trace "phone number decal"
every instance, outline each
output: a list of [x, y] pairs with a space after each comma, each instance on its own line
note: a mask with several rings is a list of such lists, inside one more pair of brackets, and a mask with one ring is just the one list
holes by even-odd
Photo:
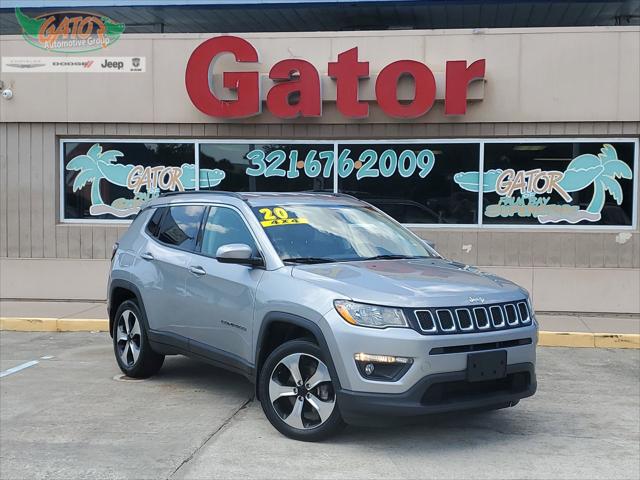
[[[397, 173], [406, 178], [418, 173], [421, 178], [425, 178], [431, 171], [435, 163], [435, 157], [432, 151], [427, 149], [416, 152], [412, 150], [404, 150], [399, 153], [392, 149], [388, 149], [379, 154], [374, 149], [365, 149], [356, 160], [351, 159], [351, 149], [343, 149], [338, 156], [337, 165], [338, 175], [342, 178], [349, 177], [355, 170], [358, 181], [363, 178], [390, 177]], [[307, 177], [314, 178], [321, 176], [325, 178], [333, 177], [333, 172], [335, 157], [333, 150], [309, 150], [304, 158], [299, 157], [299, 151], [291, 150], [288, 155], [284, 150], [276, 150], [266, 153], [262, 150], [256, 149], [246, 154], [252, 166], [245, 171], [249, 176], [298, 178], [302, 169]]]

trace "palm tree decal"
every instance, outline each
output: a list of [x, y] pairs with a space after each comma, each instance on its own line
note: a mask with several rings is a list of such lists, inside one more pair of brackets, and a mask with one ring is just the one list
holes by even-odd
[[[86, 153], [76, 156], [67, 163], [66, 170], [79, 171], [73, 183], [73, 193], [85, 187], [87, 183], [91, 183], [91, 205], [88, 212], [92, 215], [110, 214], [120, 218], [127, 217], [138, 212], [140, 203], [159, 193], [159, 188], [155, 191], [139, 192], [135, 194], [134, 199], [137, 203], [127, 208], [120, 206], [123, 200], [129, 202], [129, 199], [116, 199], [111, 205], [105, 204], [101, 196], [100, 183], [103, 179], [112, 184], [131, 189], [128, 184], [129, 175], [136, 165], [117, 163], [118, 159], [125, 155], [119, 150], [108, 150], [104, 152], [101, 145], [97, 143], [92, 145]], [[211, 188], [220, 184], [224, 179], [226, 175], [224, 171], [219, 169], [205, 169], [201, 168], [199, 172], [199, 188]], [[183, 163], [180, 167], [180, 174], [179, 181], [183, 189], [192, 190], [196, 188], [196, 173], [194, 164]]]
[[[618, 158], [615, 148], [609, 144], [604, 144], [599, 155], [583, 154], [578, 156], [571, 161], [564, 172], [563, 177], [557, 184], [567, 192], [574, 192], [582, 190], [593, 184], [594, 190], [593, 197], [585, 210], [579, 210], [570, 217], [563, 217], [553, 214], [539, 215], [538, 220], [542, 223], [565, 221], [573, 223], [583, 220], [595, 222], [601, 220], [601, 212], [604, 206], [607, 191], [619, 206], [623, 201], [623, 192], [618, 178], [632, 179], [633, 173], [630, 167]], [[454, 175], [454, 181], [464, 190], [478, 192], [480, 180], [479, 171], [459, 172]], [[495, 192], [497, 180], [502, 172], [501, 168], [484, 171], [482, 190], [485, 193]]]
[[618, 159], [616, 149], [611, 144], [604, 144], [599, 155], [587, 154], [580, 155], [571, 161], [566, 170], [563, 179], [558, 183], [568, 192], [582, 190], [592, 183], [594, 184], [594, 193], [591, 201], [586, 209], [588, 213], [600, 214], [605, 202], [605, 192], [609, 192], [619, 206], [623, 200], [622, 189], [617, 178], [632, 179], [632, 170], [627, 164]]
[[[125, 155], [117, 150], [109, 150], [103, 153], [100, 145], [96, 143], [88, 150], [87, 154], [74, 157], [67, 165], [67, 170], [81, 171], [76, 177], [73, 184], [73, 192], [80, 190], [89, 182], [91, 183], [91, 206], [104, 205], [100, 192], [100, 181], [106, 177], [102, 167], [114, 164], [118, 158]], [[123, 165], [118, 166], [127, 168]]]

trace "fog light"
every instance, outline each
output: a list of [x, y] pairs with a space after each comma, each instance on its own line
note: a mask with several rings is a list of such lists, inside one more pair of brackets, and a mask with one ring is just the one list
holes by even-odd
[[396, 363], [400, 363], [404, 364], [413, 362], [413, 359], [409, 357], [404, 357], [385, 355], [375, 355], [363, 353], [358, 353], [354, 355], [355, 360], [361, 362], [387, 363], [389, 364]]
[[413, 358], [387, 355], [382, 355], [358, 353], [353, 356], [357, 367], [361, 375], [369, 380], [390, 381], [398, 381], [408, 370], [413, 362]]

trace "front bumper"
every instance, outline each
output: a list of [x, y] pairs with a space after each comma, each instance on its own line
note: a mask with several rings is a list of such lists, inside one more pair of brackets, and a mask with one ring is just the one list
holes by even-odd
[[[324, 319], [327, 323], [323, 329], [338, 378], [340, 390], [369, 394], [406, 394], [427, 377], [439, 374], [455, 375], [466, 370], [468, 353], [459, 349], [464, 346], [496, 344], [494, 348], [507, 350], [507, 366], [522, 364], [536, 365], [537, 324], [499, 331], [450, 335], [423, 335], [410, 328], [390, 328], [382, 330], [355, 326], [347, 323], [333, 310], [325, 315]], [[413, 363], [406, 373], [397, 381], [379, 381], [363, 378], [357, 368], [353, 356], [359, 352], [370, 354], [413, 357]], [[527, 344], [504, 347], [520, 340], [527, 341]]]
[[508, 364], [505, 379], [473, 383], [467, 382], [466, 371], [461, 371], [428, 375], [419, 380], [407, 392], [392, 394], [359, 392], [342, 389], [337, 392], [337, 400], [343, 419], [350, 424], [368, 425], [374, 423], [385, 423], [396, 420], [400, 417], [409, 417], [456, 411], [509, 407], [521, 399], [534, 395], [537, 387], [534, 364], [530, 363]]

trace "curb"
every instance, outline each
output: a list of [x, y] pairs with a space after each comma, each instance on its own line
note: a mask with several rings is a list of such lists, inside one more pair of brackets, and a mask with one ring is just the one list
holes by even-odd
[[540, 331], [538, 346], [557, 347], [590, 348], [611, 348], [640, 349], [640, 334], [624, 334], [602, 333], [570, 332], [556, 332]]
[[[538, 345], [548, 347], [595, 348], [609, 348], [640, 349], [640, 334], [589, 333], [585, 332], [560, 332], [540, 331]], [[14, 318], [0, 317], [0, 331], [61, 332], [108, 332], [108, 319], [67, 319], [45, 318]]]
[[0, 317], [0, 331], [21, 331], [44, 332], [93, 332], [97, 331], [104, 332], [108, 331], [108, 319], [88, 319], [26, 318], [14, 318]]

